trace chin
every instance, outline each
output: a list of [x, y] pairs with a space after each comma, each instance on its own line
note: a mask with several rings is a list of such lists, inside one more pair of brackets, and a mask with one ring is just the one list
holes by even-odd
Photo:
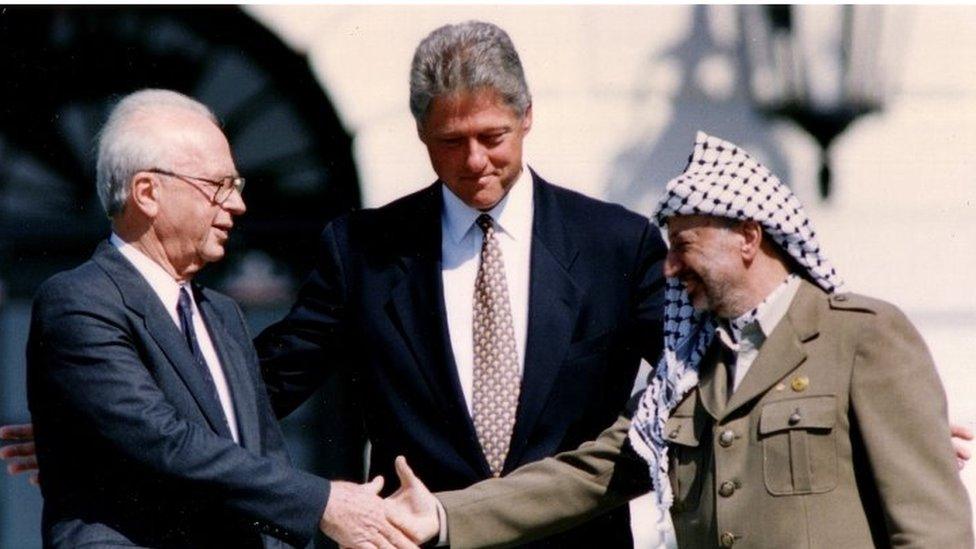
[[212, 263], [221, 260], [225, 255], [225, 251], [223, 246], [216, 246], [207, 250], [206, 254], [202, 254], [202, 258], [205, 263]]
[[492, 208], [500, 202], [504, 196], [504, 193], [490, 192], [492, 193], [480, 193], [471, 198], [469, 205], [472, 207], [481, 210], [488, 210]]

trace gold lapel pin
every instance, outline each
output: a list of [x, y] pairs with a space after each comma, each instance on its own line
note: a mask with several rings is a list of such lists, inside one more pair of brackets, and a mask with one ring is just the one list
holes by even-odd
[[801, 392], [807, 389], [809, 385], [809, 378], [806, 376], [796, 376], [791, 382], [791, 387], [793, 391], [797, 392]]

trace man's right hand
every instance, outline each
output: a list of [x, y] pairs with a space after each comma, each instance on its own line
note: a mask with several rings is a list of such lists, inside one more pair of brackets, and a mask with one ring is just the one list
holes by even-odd
[[36, 456], [36, 449], [33, 440], [33, 424], [14, 425], [0, 426], [0, 441], [15, 441], [15, 443], [0, 447], [0, 458], [7, 463], [8, 474], [13, 475], [21, 473], [29, 473], [29, 481], [36, 486], [40, 481]]
[[439, 503], [423, 483], [414, 473], [403, 456], [398, 456], [395, 461], [395, 466], [401, 485], [397, 491], [386, 499], [388, 516], [395, 525], [417, 543], [423, 543], [437, 537], [440, 532], [440, 521], [438, 509]]
[[973, 442], [974, 436], [972, 430], [963, 425], [950, 423], [950, 432], [952, 439], [952, 444], [956, 454], [958, 470], [964, 469], [966, 462], [970, 459], [972, 454], [966, 442]]
[[395, 548], [418, 549], [417, 545], [412, 542], [386, 519], [384, 502], [379, 496], [383, 483], [383, 477], [376, 477], [369, 483], [361, 485], [342, 481], [332, 481], [330, 495], [320, 525], [321, 531], [343, 547], [356, 548], [384, 549]]

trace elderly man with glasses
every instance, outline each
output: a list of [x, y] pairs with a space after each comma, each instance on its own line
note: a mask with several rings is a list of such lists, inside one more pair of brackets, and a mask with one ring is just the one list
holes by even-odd
[[44, 474], [44, 546], [276, 547], [286, 545], [305, 546], [319, 528], [345, 546], [412, 547], [381, 515], [380, 481], [365, 485], [329, 481], [292, 468], [259, 371], [258, 360], [239, 307], [229, 298], [192, 282], [194, 275], [207, 264], [220, 260], [235, 218], [246, 211], [242, 195], [245, 180], [238, 176], [227, 141], [207, 107], [185, 96], [166, 90], [144, 90], [127, 96], [114, 109], [100, 136], [97, 169], [97, 193], [112, 223], [112, 234], [85, 264], [47, 280], [35, 299], [28, 348], [28, 399], [36, 434], [37, 459]]

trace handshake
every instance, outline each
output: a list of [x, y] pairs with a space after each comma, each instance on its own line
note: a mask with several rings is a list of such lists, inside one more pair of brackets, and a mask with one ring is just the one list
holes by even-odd
[[410, 468], [403, 456], [396, 457], [395, 466], [401, 487], [393, 494], [385, 499], [378, 497], [384, 483], [383, 477], [377, 477], [368, 483], [360, 485], [342, 481], [332, 481], [328, 502], [320, 522], [320, 530], [343, 547], [356, 548], [413, 548], [438, 536], [440, 525], [437, 500]]
[[[438, 501], [409, 467], [405, 458], [401, 456], [395, 459], [395, 468], [401, 484], [399, 489], [387, 499], [378, 497], [384, 485], [384, 477], [376, 477], [370, 482], [361, 485], [343, 481], [331, 481], [328, 501], [319, 523], [320, 530], [343, 547], [380, 549], [389, 548], [413, 548], [438, 536], [440, 529]], [[27, 473], [32, 484], [40, 484], [33, 428], [30, 424], [0, 426], [0, 441], [15, 442], [0, 448], [0, 460], [6, 461], [9, 474]]]

